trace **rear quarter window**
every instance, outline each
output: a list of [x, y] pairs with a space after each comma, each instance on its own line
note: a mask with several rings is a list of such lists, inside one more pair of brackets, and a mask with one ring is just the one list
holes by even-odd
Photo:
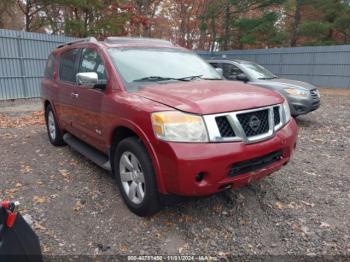
[[51, 79], [55, 78], [54, 77], [54, 73], [56, 57], [52, 54], [48, 57], [48, 58], [45, 69], [44, 74], [44, 78]]
[[60, 80], [74, 83], [76, 82], [76, 78], [77, 64], [79, 57], [79, 49], [71, 49], [67, 51], [66, 51], [61, 55], [60, 59], [59, 74]]

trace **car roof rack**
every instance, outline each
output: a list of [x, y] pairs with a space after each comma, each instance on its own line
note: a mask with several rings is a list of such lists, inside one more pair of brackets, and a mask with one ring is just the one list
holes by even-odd
[[148, 38], [138, 37], [140, 38], [134, 37], [107, 37], [104, 41], [105, 43], [110, 44], [122, 44], [135, 43], [139, 43], [148, 44], [146, 43], [152, 44], [166, 46], [174, 46], [170, 41], [162, 39], [152, 38]]
[[73, 41], [65, 43], [62, 44], [57, 46], [57, 48], [62, 48], [62, 47], [78, 43], [91, 42], [96, 43], [98, 42], [96, 38], [94, 37], [88, 37], [86, 38], [80, 39]]

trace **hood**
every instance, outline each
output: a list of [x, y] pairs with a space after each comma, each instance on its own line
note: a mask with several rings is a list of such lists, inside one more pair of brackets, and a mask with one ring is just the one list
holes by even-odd
[[277, 79], [262, 80], [258, 80], [254, 81], [254, 85], [255, 84], [263, 86], [269, 86], [277, 88], [299, 88], [309, 90], [311, 90], [317, 88], [313, 85], [308, 83], [295, 80], [279, 78], [275, 78]]
[[254, 108], [266, 106], [283, 102], [283, 98], [275, 92], [265, 89], [234, 81], [215, 81], [211, 80], [209, 81], [202, 80], [198, 81], [183, 82], [169, 83], [159, 83], [146, 86], [142, 89], [134, 93], [135, 94], [163, 104], [182, 111], [198, 114], [211, 114], [225, 112], [236, 111]]

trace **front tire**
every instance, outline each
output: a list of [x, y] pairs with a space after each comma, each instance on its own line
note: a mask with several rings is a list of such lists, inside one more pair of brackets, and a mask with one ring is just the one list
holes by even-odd
[[159, 211], [160, 207], [159, 196], [155, 178], [155, 174], [151, 160], [142, 142], [137, 137], [130, 137], [123, 140], [117, 145], [113, 160], [114, 162], [114, 171], [117, 185], [125, 203], [132, 212], [139, 216], [150, 216]]
[[52, 145], [56, 146], [60, 146], [64, 145], [63, 137], [61, 132], [59, 129], [55, 115], [50, 104], [46, 108], [45, 115], [46, 125], [49, 139]]

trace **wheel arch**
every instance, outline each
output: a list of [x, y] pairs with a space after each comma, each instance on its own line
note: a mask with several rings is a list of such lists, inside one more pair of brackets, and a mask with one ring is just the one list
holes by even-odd
[[147, 136], [142, 130], [142, 129], [130, 123], [124, 123], [115, 127], [111, 133], [110, 140], [109, 158], [110, 158], [112, 170], [114, 171], [114, 164], [113, 162], [115, 149], [119, 142], [128, 137], [138, 137], [145, 147], [151, 159], [154, 169], [156, 176], [156, 180], [158, 189], [160, 193], [165, 193], [165, 187], [163, 179], [161, 175], [160, 166], [156, 154], [155, 150], [153, 146]]
[[52, 108], [52, 106], [50, 101], [46, 99], [44, 102], [44, 108], [45, 112], [47, 108], [50, 104]]
[[42, 99], [44, 108], [44, 112], [45, 122], [46, 120], [46, 111], [48, 106], [50, 105], [52, 110], [53, 110], [53, 112], [55, 116], [57, 123], [58, 126], [61, 132], [64, 133], [65, 131], [62, 126], [60, 122], [60, 117], [58, 113], [59, 113], [57, 109], [56, 108], [54, 103], [48, 99], [44, 99], [43, 101]]

